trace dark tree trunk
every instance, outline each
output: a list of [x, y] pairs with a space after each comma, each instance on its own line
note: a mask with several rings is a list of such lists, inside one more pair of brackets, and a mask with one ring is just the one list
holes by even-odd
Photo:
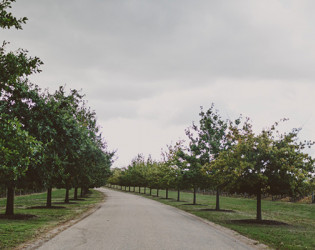
[[135, 185], [134, 188], [133, 192], [135, 192]]
[[66, 188], [65, 200], [64, 203], [69, 203], [69, 188]]
[[129, 185], [129, 193], [131, 188]]
[[144, 187], [144, 194], [146, 194], [146, 187]]
[[150, 196], [152, 196], [152, 188], [150, 188]]
[[9, 215], [14, 215], [14, 186], [12, 185], [13, 186], [8, 186], [7, 189], [7, 198], [6, 209], [6, 213], [4, 214]]
[[74, 200], [78, 200], [78, 187], [75, 187], [74, 192]]
[[50, 186], [47, 190], [47, 196], [46, 203], [46, 207], [49, 207], [49, 209], [52, 205], [52, 189]]
[[220, 195], [220, 191], [218, 186], [217, 188], [216, 193], [216, 209], [217, 211], [220, 210], [220, 197], [219, 199]]
[[139, 185], [139, 193], [141, 193], [141, 187]]
[[157, 189], [157, 197], [159, 197], [159, 189]]
[[80, 197], [82, 198], [84, 195], [84, 190], [82, 186], [81, 188]]
[[166, 190], [166, 199], [168, 199], [168, 187]]
[[256, 218], [259, 222], [260, 221], [262, 220], [261, 201], [261, 189], [259, 189], [257, 193], [257, 214]]
[[177, 197], [177, 201], [180, 201], [180, 189], [178, 189]]
[[196, 203], [196, 192], [197, 190], [195, 186], [193, 189], [193, 205], [197, 204]]

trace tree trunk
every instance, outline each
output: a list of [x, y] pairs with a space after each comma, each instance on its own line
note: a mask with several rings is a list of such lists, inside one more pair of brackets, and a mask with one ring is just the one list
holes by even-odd
[[146, 194], [146, 187], [144, 187], [144, 194]]
[[69, 203], [69, 188], [66, 188], [65, 200], [64, 203]]
[[196, 191], [197, 191], [195, 186], [193, 189], [193, 205], [196, 205]]
[[129, 193], [131, 188], [129, 185]]
[[159, 197], [159, 189], [157, 189], [157, 197]]
[[139, 193], [141, 193], [141, 187], [139, 185]]
[[150, 188], [150, 196], [152, 196], [152, 188]]
[[257, 193], [257, 214], [256, 218], [259, 222], [260, 221], [262, 220], [261, 201], [261, 190], [260, 187]]
[[47, 196], [46, 203], [46, 207], [49, 207], [49, 209], [52, 205], [52, 189], [50, 186], [47, 190]]
[[135, 192], [135, 185], [134, 188], [133, 192]]
[[178, 189], [177, 200], [178, 201], [180, 201], [180, 189]]
[[6, 213], [4, 214], [9, 215], [14, 215], [14, 186], [12, 185], [13, 186], [8, 186], [7, 189], [7, 198], [6, 209]]
[[217, 187], [216, 194], [216, 210], [219, 211], [220, 209], [220, 192], [219, 187]]
[[74, 192], [74, 200], [78, 200], [78, 187], [75, 187]]
[[168, 188], [166, 188], [166, 199], [168, 199]]
[[84, 189], [85, 188], [81, 187], [80, 197], [82, 198], [84, 195]]

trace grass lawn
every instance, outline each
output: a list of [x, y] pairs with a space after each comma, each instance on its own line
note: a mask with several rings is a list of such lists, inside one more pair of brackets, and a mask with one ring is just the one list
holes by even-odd
[[[50, 209], [36, 208], [31, 208], [33, 207], [44, 206], [46, 201], [46, 193], [35, 194], [15, 197], [15, 214], [28, 214], [36, 216], [29, 219], [0, 219], [0, 249], [11, 249], [22, 243], [35, 238], [41, 234], [56, 226], [76, 217], [89, 209], [101, 201], [104, 197], [102, 193], [95, 190], [91, 190], [91, 193], [85, 197], [77, 201], [70, 200], [70, 204], [63, 204], [65, 194], [65, 190], [60, 189], [58, 190], [53, 190], [52, 197], [52, 205], [59, 208]], [[6, 199], [0, 199], [0, 213], [5, 214], [5, 207]], [[73, 193], [70, 190], [70, 197], [73, 197]]]
[[[237, 220], [255, 219], [256, 215], [256, 200], [242, 198], [220, 197], [220, 208], [227, 211], [218, 212], [213, 210], [215, 207], [215, 196], [207, 195], [197, 194], [197, 203], [200, 205], [192, 205], [193, 194], [181, 192], [181, 201], [177, 203], [177, 192], [169, 191], [169, 199], [165, 200], [165, 190], [159, 190], [159, 197], [149, 196], [149, 188], [144, 196], [178, 208], [223, 226], [235, 230], [241, 234], [277, 249], [315, 249], [315, 204], [306, 204], [276, 201], [262, 201], [262, 214], [263, 220], [272, 220], [285, 223], [287, 225], [269, 225], [249, 224], [242, 222], [238, 222]], [[156, 195], [156, 190], [152, 190], [152, 195]], [[144, 189], [140, 190], [143, 194]], [[138, 192], [138, 187], [135, 191]]]

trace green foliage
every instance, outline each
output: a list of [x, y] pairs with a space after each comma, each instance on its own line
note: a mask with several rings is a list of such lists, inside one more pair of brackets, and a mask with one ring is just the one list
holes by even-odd
[[257, 195], [257, 219], [261, 219], [260, 202], [261, 194], [286, 194], [292, 196], [304, 195], [315, 171], [314, 166], [314, 160], [307, 154], [302, 151], [307, 146], [311, 147], [312, 142], [306, 142], [300, 143], [297, 141], [299, 129], [293, 129], [290, 133], [284, 134], [280, 134], [277, 130], [278, 123], [274, 124], [271, 128], [263, 130], [260, 134], [256, 135], [252, 130], [252, 126], [247, 121], [241, 130], [235, 129], [233, 135], [238, 142], [230, 150], [222, 153], [214, 164], [214, 168], [218, 171], [220, 171], [222, 176], [229, 176], [231, 190], [238, 192], [253, 194]]
[[17, 119], [12, 120], [7, 118], [9, 117], [2, 113], [0, 116], [0, 178], [2, 183], [6, 183], [6, 185], [11, 185], [19, 179], [24, 176], [30, 164], [34, 164], [35, 159], [37, 155], [41, 150], [41, 143], [37, 141], [34, 137], [30, 136], [27, 131], [23, 130], [22, 125]]
[[8, 12], [7, 9], [11, 8], [11, 4], [16, 1], [14, 0], [2, 0], [0, 3], [0, 28], [6, 28], [11, 29], [9, 28], [14, 27], [17, 29], [22, 29], [22, 24], [25, 24], [28, 19], [25, 17], [18, 19], [11, 14], [13, 13]]
[[[36, 85], [30, 83], [28, 78], [31, 74], [40, 72], [39, 68], [42, 63], [38, 57], [29, 57], [27, 51], [20, 49], [14, 52], [6, 52], [6, 41], [0, 48], [0, 95], [1, 135], [0, 139], [1, 153], [0, 179], [10, 182], [10, 196], [8, 191], [8, 199], [10, 206], [10, 213], [13, 214], [14, 186], [17, 185], [22, 188], [43, 187], [50, 189], [54, 187], [65, 187], [69, 189], [73, 187], [97, 187], [105, 184], [115, 152], [109, 152], [97, 126], [95, 113], [87, 107], [82, 95], [76, 90], [72, 90], [67, 95], [64, 87], [60, 87], [54, 94], [42, 93]], [[0, 28], [11, 28], [22, 29], [22, 24], [26, 22], [27, 18], [16, 18], [8, 11], [15, 0], [1, 0], [0, 5]]]

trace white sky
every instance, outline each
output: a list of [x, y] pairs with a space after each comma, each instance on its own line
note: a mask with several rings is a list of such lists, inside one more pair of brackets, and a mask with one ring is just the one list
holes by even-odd
[[18, 16], [27, 16], [29, 20], [22, 31], [8, 30], [0, 31], [0, 40], [11, 41], [10, 49], [21, 47], [29, 50], [30, 55], [40, 57], [43, 61], [42, 73], [32, 78], [34, 83], [53, 92], [60, 85], [66, 84], [67, 88], [82, 89], [91, 108], [95, 110], [105, 138], [110, 149], [117, 149], [118, 160], [113, 165], [121, 167], [127, 165], [137, 153], [152, 154], [154, 158], [159, 158], [161, 149], [180, 138], [186, 139], [184, 131], [193, 121], [198, 122], [198, 115], [201, 105], [207, 110], [213, 101], [216, 107], [224, 118], [235, 118], [240, 114], [251, 117], [257, 131], [284, 117], [291, 119], [284, 128], [303, 127], [300, 138], [315, 140], [315, 69], [315, 25], [315, 1], [297, 0], [224, 0], [84, 0], [17, 0], [12, 9], [13, 13]]

